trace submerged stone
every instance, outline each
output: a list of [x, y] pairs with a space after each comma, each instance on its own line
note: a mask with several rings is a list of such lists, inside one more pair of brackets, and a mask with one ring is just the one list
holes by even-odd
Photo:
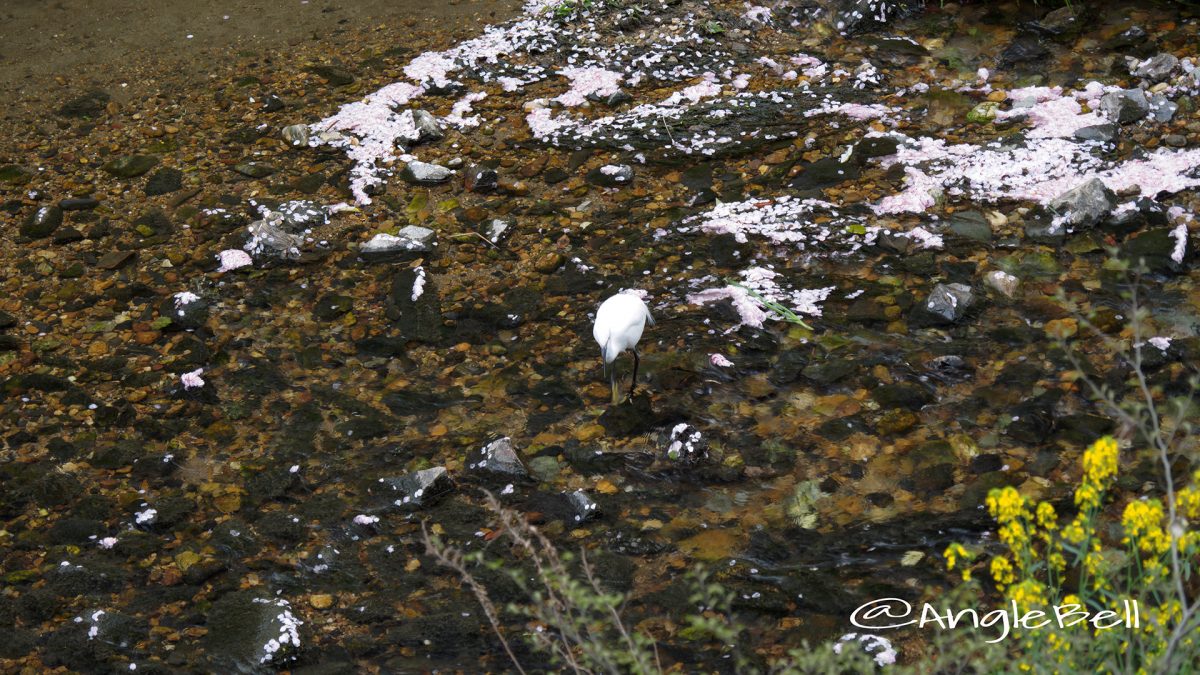
[[150, 155], [134, 155], [113, 159], [103, 165], [102, 169], [110, 174], [119, 178], [132, 178], [144, 174], [158, 164], [158, 158]]
[[48, 237], [62, 224], [64, 215], [62, 209], [56, 205], [39, 207], [19, 228], [20, 235], [34, 239], [38, 239]]
[[395, 236], [384, 233], [377, 234], [370, 240], [359, 247], [359, 255], [365, 262], [391, 262], [415, 259], [433, 251], [436, 244], [436, 231], [424, 227], [412, 225], [402, 228]]
[[303, 623], [291, 612], [289, 603], [284, 599], [262, 597], [252, 591], [237, 591], [224, 595], [214, 602], [207, 614], [207, 633], [204, 639], [208, 660], [214, 666], [227, 672], [260, 672], [269, 668], [274, 669], [294, 660], [300, 647], [300, 628]]
[[974, 294], [970, 286], [959, 283], [937, 284], [927, 298], [924, 307], [927, 312], [948, 322], [957, 322], [964, 317], [974, 301]]
[[573, 523], [580, 524], [594, 519], [599, 516], [599, 509], [597, 503], [585, 492], [581, 490], [577, 490], [566, 494], [567, 499], [573, 512]]
[[480, 449], [470, 453], [467, 459], [467, 465], [469, 469], [519, 478], [528, 477], [528, 472], [516, 451], [509, 437], [502, 437], [491, 442]]
[[453, 489], [453, 484], [445, 467], [433, 467], [394, 478], [385, 478], [378, 481], [384, 488], [384, 492], [392, 505], [404, 509], [410, 509], [430, 506]]

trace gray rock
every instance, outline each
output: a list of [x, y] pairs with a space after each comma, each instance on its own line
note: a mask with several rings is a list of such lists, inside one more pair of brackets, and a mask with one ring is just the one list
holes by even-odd
[[441, 140], [445, 135], [443, 130], [436, 117], [430, 113], [426, 111], [418, 109], [412, 111], [412, 117], [418, 133], [416, 142], [425, 142]]
[[583, 523], [596, 518], [600, 515], [597, 503], [586, 493], [580, 489], [565, 495], [572, 509], [572, 515], [574, 523]]
[[1188, 264], [1194, 256], [1194, 248], [1186, 227], [1181, 225], [1173, 228], [1166, 227], [1149, 229], [1125, 241], [1120, 248], [1119, 258], [1134, 264], [1142, 264], [1151, 272], [1177, 274], [1185, 270]]
[[275, 669], [295, 659], [301, 640], [299, 630], [303, 623], [291, 612], [289, 603], [284, 599], [262, 597], [251, 591], [240, 591], [226, 594], [213, 603], [207, 614], [207, 633], [204, 638], [205, 650], [212, 665], [226, 672], [262, 672]]
[[1058, 216], [1054, 220], [1055, 227], [1060, 231], [1064, 227], [1092, 227], [1105, 218], [1117, 203], [1116, 195], [1098, 178], [1094, 178], [1058, 196], [1048, 204], [1048, 208]]
[[60, 116], [75, 118], [86, 118], [99, 117], [105, 110], [110, 98], [109, 94], [101, 90], [93, 90], [71, 100], [65, 103], [57, 112]]
[[308, 71], [320, 77], [335, 86], [345, 86], [351, 84], [356, 80], [355, 75], [347, 70], [337, 66], [331, 65], [317, 65], [307, 68]]
[[594, 169], [587, 174], [586, 180], [590, 183], [604, 187], [622, 187], [633, 182], [634, 174], [633, 167], [621, 164], [619, 165], [607, 165]]
[[76, 197], [74, 198], [67, 198], [60, 201], [58, 205], [64, 211], [89, 210], [93, 209], [99, 206], [100, 202], [98, 199], [91, 197]]
[[443, 183], [450, 179], [454, 172], [446, 167], [418, 161], [414, 161], [407, 164], [401, 173], [401, 178], [410, 183], [420, 185], [435, 185]]
[[1130, 71], [1133, 76], [1144, 78], [1154, 83], [1166, 80], [1179, 64], [1179, 59], [1172, 54], [1163, 52], [1143, 61], [1135, 63]]
[[1126, 124], [1137, 121], [1147, 116], [1150, 112], [1151, 106], [1146, 97], [1145, 92], [1140, 89], [1125, 90], [1110, 92], [1102, 96], [1099, 103], [1099, 109], [1104, 115], [1117, 124]]
[[20, 228], [19, 233], [23, 236], [33, 239], [38, 239], [50, 236], [63, 222], [63, 210], [57, 205], [41, 206], [34, 212], [30, 216]]
[[22, 185], [30, 181], [36, 173], [19, 165], [10, 164], [8, 165], [0, 166], [0, 183], [12, 185]]
[[1116, 137], [1118, 128], [1116, 124], [1110, 123], [1102, 124], [1085, 127], [1078, 129], [1074, 132], [1074, 136], [1077, 140], [1086, 141], [1112, 142]]
[[190, 292], [180, 292], [166, 298], [159, 307], [159, 316], [170, 318], [171, 322], [168, 329], [194, 330], [204, 325], [207, 321], [210, 305], [202, 297]]
[[444, 329], [439, 296], [434, 278], [422, 267], [413, 268], [407, 267], [396, 271], [392, 278], [392, 284], [385, 309], [385, 315], [395, 324], [397, 337], [407, 340], [435, 342], [442, 336]]
[[704, 440], [702, 433], [687, 423], [679, 423], [673, 427], [667, 440], [667, 445], [665, 453], [669, 460], [691, 463], [701, 461], [707, 457], [707, 444]]
[[1156, 122], [1163, 123], [1170, 122], [1173, 118], [1178, 108], [1178, 104], [1168, 99], [1165, 95], [1159, 94], [1150, 94], [1148, 98], [1150, 107], [1150, 113]]
[[445, 468], [440, 466], [418, 471], [395, 478], [379, 478], [391, 506], [406, 510], [430, 506], [453, 489], [453, 484]]
[[283, 218], [280, 214], [272, 212], [262, 219], [252, 223], [247, 227], [249, 238], [243, 249], [254, 256], [264, 255], [276, 257], [286, 260], [295, 260], [300, 258], [300, 250], [304, 243], [303, 236], [290, 234], [282, 228]]
[[866, 32], [886, 25], [895, 19], [911, 15], [921, 10], [924, 6], [923, 0], [833, 0], [829, 5], [829, 25], [840, 33], [847, 36]]
[[360, 246], [359, 251], [360, 258], [367, 262], [391, 262], [414, 259], [433, 251], [436, 244], [436, 231], [424, 227], [409, 225], [402, 229], [395, 235], [383, 233], [377, 234], [369, 241]]
[[329, 219], [329, 212], [326, 208], [308, 200], [292, 200], [283, 203], [268, 211], [279, 216], [279, 225], [287, 232], [297, 234], [328, 223]]
[[925, 308], [930, 314], [940, 317], [949, 322], [955, 322], [963, 318], [974, 301], [974, 295], [971, 287], [960, 283], [938, 284], [931, 292], [925, 303]]
[[528, 476], [528, 472], [516, 451], [509, 437], [503, 437], [489, 443], [479, 450], [472, 452], [468, 458], [467, 465], [470, 469], [516, 478], [523, 478]]
[[946, 231], [968, 240], [984, 243], [990, 242], [993, 236], [991, 225], [984, 214], [978, 211], [964, 211], [953, 214], [950, 218]]
[[283, 138], [292, 146], [307, 146], [310, 136], [308, 125], [302, 124], [294, 124], [283, 128], [282, 133]]

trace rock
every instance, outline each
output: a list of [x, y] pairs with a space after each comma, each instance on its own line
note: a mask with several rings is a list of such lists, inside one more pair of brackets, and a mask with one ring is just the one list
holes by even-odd
[[1148, 79], [1152, 84], [1166, 80], [1178, 66], [1180, 62], [1176, 56], [1163, 52], [1143, 61], [1135, 62], [1129, 72], [1134, 76]]
[[829, 4], [829, 26], [843, 35], [848, 36], [866, 32], [885, 26], [893, 20], [914, 15], [924, 7], [923, 0], [833, 0]]
[[352, 311], [353, 309], [353, 298], [345, 295], [331, 294], [326, 294], [316, 301], [313, 311], [313, 319], [317, 321], [331, 321]]
[[1150, 94], [1148, 97], [1150, 108], [1150, 113], [1156, 122], [1163, 123], [1170, 122], [1178, 109], [1178, 104], [1172, 101], [1163, 94]]
[[1054, 421], [1053, 410], [1058, 398], [1058, 392], [1050, 392], [1020, 403], [1012, 409], [1010, 422], [1006, 429], [1006, 433], [1013, 438], [1023, 443], [1036, 444], [1044, 442], [1054, 431]]
[[1074, 138], [1083, 141], [1096, 141], [1108, 143], [1113, 142], [1117, 136], [1118, 128], [1116, 124], [1111, 123], [1088, 126], [1077, 129], [1074, 133]]
[[308, 71], [320, 77], [330, 84], [337, 86], [345, 86], [354, 83], [356, 78], [354, 74], [340, 67], [331, 65], [317, 65], [307, 68]]
[[158, 164], [158, 158], [151, 155], [133, 155], [113, 159], [103, 165], [101, 169], [118, 178], [133, 178], [144, 174]]
[[264, 178], [276, 172], [276, 168], [267, 163], [253, 162], [248, 162], [240, 163], [234, 166], [233, 170], [245, 176], [256, 179]]
[[1123, 204], [1114, 209], [1112, 213], [1106, 218], [1101, 227], [1105, 232], [1120, 236], [1128, 235], [1147, 226], [1160, 227], [1168, 225], [1168, 216], [1163, 206], [1152, 199], [1145, 197], [1139, 197], [1131, 203]]
[[170, 318], [169, 328], [179, 330], [194, 330], [203, 326], [207, 321], [210, 307], [209, 303], [199, 296], [187, 291], [177, 293], [165, 299], [159, 307], [159, 316]]
[[274, 670], [295, 659], [301, 643], [299, 629], [303, 623], [291, 612], [289, 603], [285, 599], [262, 597], [252, 591], [239, 591], [225, 594], [215, 601], [207, 613], [206, 627], [208, 631], [204, 638], [205, 651], [211, 665], [226, 672], [260, 673], [267, 668]]
[[967, 121], [972, 123], [985, 124], [994, 120], [999, 109], [999, 102], [986, 101], [978, 104], [967, 113]]
[[147, 196], [157, 196], [171, 193], [182, 189], [182, 180], [183, 174], [180, 170], [173, 168], [164, 168], [154, 173], [148, 179], [144, 191]]
[[991, 242], [993, 235], [992, 227], [986, 216], [978, 211], [960, 211], [950, 216], [947, 228], [947, 232], [967, 240], [983, 243]]
[[869, 159], [891, 155], [897, 152], [901, 137], [891, 136], [872, 136], [864, 138], [855, 145], [854, 156], [861, 162]]
[[1057, 215], [1053, 223], [1053, 229], [1061, 232], [1064, 226], [1082, 228], [1092, 227], [1101, 221], [1111, 212], [1117, 201], [1116, 195], [1098, 178], [1094, 177], [1088, 181], [1058, 196], [1049, 203], [1048, 208]]
[[515, 478], [524, 478], [528, 476], [528, 472], [512, 444], [510, 437], [502, 437], [489, 443], [479, 450], [469, 454], [466, 461], [467, 468], [474, 470]]
[[359, 247], [359, 255], [362, 260], [371, 263], [411, 260], [432, 252], [436, 245], [436, 232], [428, 228], [412, 225], [402, 228], [395, 236], [384, 233], [377, 234], [370, 240]]
[[1024, 33], [1016, 37], [1001, 53], [999, 57], [999, 63], [1002, 68], [1010, 68], [1015, 65], [1040, 62], [1050, 53], [1037, 35], [1032, 33]]
[[585, 179], [590, 183], [603, 187], [615, 188], [622, 187], [631, 183], [634, 177], [634, 172], [632, 166], [622, 164], [620, 165], [605, 165], [588, 172]]
[[974, 295], [971, 287], [960, 283], [937, 284], [930, 293], [925, 303], [924, 307], [927, 312], [948, 322], [957, 322], [963, 318], [974, 301]]
[[925, 405], [931, 403], [934, 399], [931, 393], [925, 388], [919, 385], [904, 383], [897, 383], [878, 386], [872, 390], [872, 398], [883, 408], [903, 408], [911, 410], [918, 410]]
[[402, 179], [412, 184], [429, 186], [443, 183], [450, 179], [454, 172], [446, 167], [418, 161], [412, 161], [407, 164], [400, 174]]
[[495, 168], [486, 164], [471, 166], [464, 176], [464, 183], [467, 190], [476, 193], [486, 193], [494, 191], [498, 185], [499, 176]]
[[508, 221], [499, 219], [490, 219], [483, 221], [480, 225], [480, 234], [495, 246], [499, 246], [511, 236], [515, 228], [514, 224]]
[[33, 239], [38, 239], [50, 236], [63, 222], [63, 210], [56, 205], [38, 207], [18, 230], [21, 235]]
[[1048, 13], [1039, 20], [1031, 24], [1034, 29], [1048, 35], [1062, 35], [1075, 32], [1081, 27], [1077, 8], [1066, 5]]
[[57, 111], [60, 116], [75, 118], [89, 118], [98, 117], [105, 112], [106, 107], [110, 100], [110, 96], [102, 90], [93, 90], [71, 100], [67, 102]]
[[107, 270], [115, 270], [120, 268], [129, 263], [137, 254], [133, 251], [110, 251], [101, 257], [96, 264], [97, 267]]
[[58, 205], [63, 211], [78, 211], [95, 209], [100, 204], [99, 200], [92, 197], [78, 197], [74, 198], [67, 198], [60, 201]]
[[385, 310], [386, 315], [395, 325], [398, 336], [407, 340], [417, 340], [427, 342], [435, 342], [441, 337], [444, 329], [439, 297], [434, 279], [423, 267], [400, 269], [393, 275], [392, 284]]
[[1126, 29], [1117, 35], [1102, 44], [1102, 49], [1109, 50], [1124, 50], [1133, 47], [1137, 47], [1145, 43], [1148, 38], [1147, 32], [1141, 26], [1135, 25]]
[[802, 375], [809, 380], [819, 385], [827, 386], [839, 381], [854, 373], [859, 369], [857, 363], [849, 359], [829, 358], [806, 366], [802, 370]]
[[443, 130], [436, 117], [427, 111], [418, 109], [412, 111], [412, 118], [417, 130], [417, 142], [427, 142], [441, 140], [445, 135]]
[[1150, 112], [1150, 103], [1141, 89], [1131, 89], [1111, 92], [1103, 95], [1099, 103], [1099, 110], [1109, 119], [1118, 124], [1122, 125], [1137, 121], [1147, 116]]
[[598, 506], [594, 500], [582, 490], [576, 490], [565, 495], [571, 507], [573, 520], [574, 524], [580, 524], [596, 518], [600, 515]]
[[993, 270], [986, 273], [983, 278], [986, 285], [994, 289], [1003, 295], [1009, 298], [1015, 298], [1019, 288], [1020, 282], [1019, 278], [1000, 270]]
[[9, 313], [0, 310], [0, 329], [6, 329], [16, 325], [17, 321], [16, 317]]
[[8, 165], [0, 166], [0, 184], [17, 185], [22, 185], [29, 182], [35, 176], [34, 172], [19, 165], [10, 164]]
[[282, 228], [283, 219], [280, 214], [272, 212], [262, 219], [251, 223], [247, 228], [249, 237], [243, 249], [253, 256], [271, 256], [286, 260], [296, 260], [300, 258], [304, 240], [302, 236], [290, 234]]
[[455, 487], [444, 467], [434, 467], [407, 474], [397, 478], [379, 479], [379, 483], [383, 485], [391, 505], [405, 510], [431, 506]]
[[845, 181], [857, 178], [861, 173], [858, 165], [854, 163], [842, 163], [836, 158], [831, 157], [821, 159], [806, 165], [801, 172], [790, 181], [789, 187], [799, 191], [812, 190], [817, 190], [837, 185]]
[[680, 423], [673, 427], [667, 440], [666, 456], [669, 460], [687, 463], [696, 463], [708, 457], [707, 443], [704, 441], [702, 433], [686, 423]]
[[1147, 230], [1125, 241], [1120, 248], [1119, 258], [1135, 264], [1144, 264], [1149, 271], [1161, 273], [1178, 273], [1184, 271], [1186, 263], [1194, 257], [1194, 247], [1191, 242], [1186, 225], [1180, 225], [1174, 228], [1156, 228]]
[[309, 126], [305, 124], [295, 124], [287, 126], [282, 129], [282, 137], [292, 146], [307, 146], [310, 138]]

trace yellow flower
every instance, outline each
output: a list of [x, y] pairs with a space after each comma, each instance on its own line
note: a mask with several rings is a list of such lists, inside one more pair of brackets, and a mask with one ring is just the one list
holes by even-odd
[[1117, 462], [1119, 450], [1116, 441], [1111, 437], [1107, 436], [1095, 441], [1084, 453], [1083, 458], [1084, 478], [1097, 485], [1101, 485], [1114, 477], [1117, 472]]
[[960, 543], [951, 543], [945, 550], [943, 554], [946, 559], [946, 566], [947, 570], [953, 570], [960, 558], [966, 563], [971, 559], [971, 555]]
[[1085, 521], [1084, 514], [1081, 513], [1064, 528], [1062, 534], [1064, 541], [1074, 545], [1080, 545], [1089, 535], [1089, 528], [1085, 527]]
[[1014, 574], [1011, 562], [1006, 557], [998, 556], [992, 559], [991, 566], [991, 571], [993, 578], [997, 585], [1002, 587], [1013, 583], [1014, 579]]
[[1037, 505], [1036, 512], [1037, 525], [1043, 529], [1052, 530], [1057, 528], [1057, 515], [1052, 505], [1047, 502], [1042, 502]]
[[1027, 515], [1025, 499], [1012, 486], [999, 489], [994, 489], [989, 492], [986, 502], [989, 512], [1001, 525]]
[[1036, 581], [1031, 579], [1026, 579], [1019, 583], [1009, 587], [1007, 593], [1008, 598], [1016, 602], [1019, 607], [1026, 608], [1043, 606], [1046, 602], [1045, 598], [1044, 587]]
[[1123, 514], [1122, 522], [1126, 535], [1122, 543], [1136, 543], [1140, 552], [1156, 558], [1167, 552], [1170, 547], [1169, 537], [1162, 527], [1164, 516], [1162, 504], [1157, 500], [1134, 500], [1127, 505]]
[[1176, 496], [1177, 513], [1183, 517], [1190, 519], [1200, 519], [1200, 486], [1200, 481], [1179, 491]]

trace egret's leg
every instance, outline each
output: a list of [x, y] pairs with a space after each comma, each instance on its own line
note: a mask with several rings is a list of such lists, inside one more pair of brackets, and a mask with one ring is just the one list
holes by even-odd
[[609, 369], [611, 389], [612, 401], [612, 405], [618, 405], [620, 401], [617, 380], [615, 362], [610, 365]]
[[634, 360], [633, 377], [631, 383], [631, 387], [629, 396], [632, 400], [636, 386], [637, 374], [640, 360], [636, 349], [631, 349]]

